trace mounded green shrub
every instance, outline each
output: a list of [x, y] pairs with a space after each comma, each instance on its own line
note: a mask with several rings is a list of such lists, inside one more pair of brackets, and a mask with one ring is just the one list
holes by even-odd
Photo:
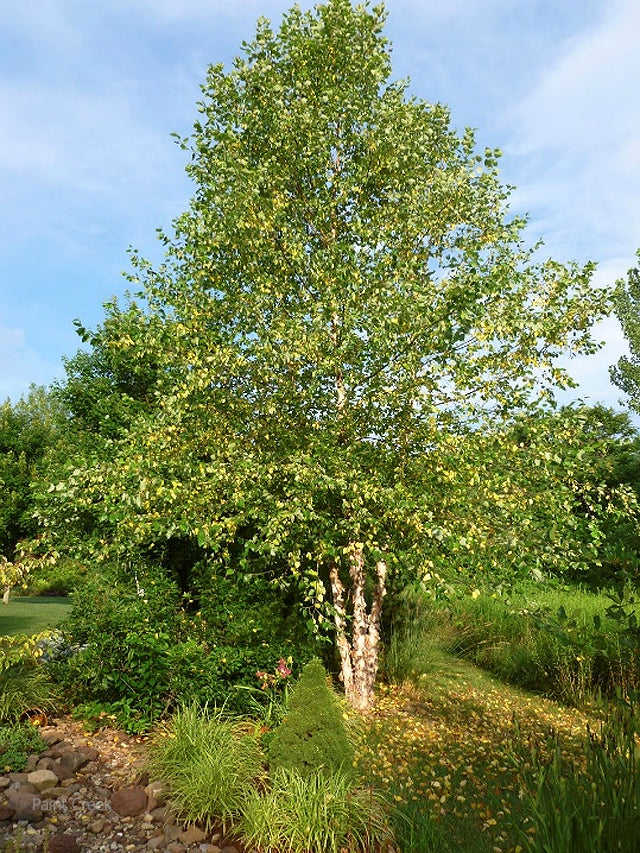
[[289, 712], [275, 731], [268, 745], [268, 757], [271, 770], [295, 770], [304, 778], [319, 770], [329, 773], [343, 772], [350, 773], [353, 763], [354, 753], [346, 729], [339, 700], [327, 682], [327, 675], [321, 662], [315, 658], [305, 666], [299, 681], [291, 695]]
[[140, 731], [151, 726], [162, 715], [184, 703], [194, 701], [225, 706], [227, 710], [243, 713], [254, 711], [257, 704], [268, 705], [271, 697], [262, 691], [258, 671], [272, 672], [279, 658], [290, 658], [297, 664], [303, 654], [308, 658], [310, 652], [290, 641], [273, 636], [267, 644], [268, 614], [276, 611], [276, 600], [270, 602], [262, 621], [245, 625], [255, 614], [248, 605], [245, 610], [232, 599], [233, 587], [224, 583], [214, 621], [185, 608], [178, 588], [155, 568], [140, 577], [140, 590], [114, 575], [91, 579], [74, 593], [71, 615], [63, 626], [65, 646], [73, 653], [51, 656], [46, 666], [67, 699], [77, 705], [100, 704], [107, 713], [117, 713], [118, 725], [130, 731]]

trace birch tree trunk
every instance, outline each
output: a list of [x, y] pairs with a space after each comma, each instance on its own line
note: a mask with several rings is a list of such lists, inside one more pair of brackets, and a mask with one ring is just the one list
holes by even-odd
[[[380, 639], [380, 623], [383, 599], [386, 593], [386, 579], [387, 567], [385, 561], [379, 560], [376, 564], [376, 583], [370, 610], [368, 610], [365, 596], [366, 574], [362, 544], [354, 543], [349, 546], [349, 572], [351, 581], [349, 593], [349, 614], [345, 600], [345, 588], [340, 578], [337, 564], [331, 567], [330, 574], [337, 644], [341, 661], [341, 674], [347, 699], [356, 710], [367, 711], [374, 706], [374, 687], [377, 674]], [[347, 629], [351, 619], [351, 631]]]

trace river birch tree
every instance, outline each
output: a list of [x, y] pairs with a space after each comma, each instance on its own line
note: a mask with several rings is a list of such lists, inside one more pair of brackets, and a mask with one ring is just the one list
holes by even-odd
[[419, 488], [415, 463], [437, 458], [440, 442], [527, 408], [570, 379], [557, 363], [558, 356], [594, 351], [590, 328], [607, 308], [607, 295], [590, 285], [592, 267], [541, 259], [541, 248], [524, 240], [524, 220], [508, 215], [508, 191], [498, 179], [498, 150], [479, 150], [472, 130], [454, 131], [447, 108], [413, 97], [408, 83], [393, 81], [383, 7], [331, 0], [306, 13], [294, 6], [276, 31], [264, 18], [231, 69], [210, 66], [192, 136], [181, 139], [195, 191], [190, 205], [166, 236], [166, 262], [157, 270], [134, 256], [135, 301], [150, 319], [111, 338], [109, 345], [131, 359], [154, 357], [157, 406], [140, 416], [112, 445], [108, 461], [73, 471], [58, 493], [76, 507], [93, 507], [124, 547], [138, 547], [177, 535], [191, 538], [224, 566], [232, 543], [242, 534], [244, 566], [276, 564], [305, 591], [309, 613], [335, 633], [346, 695], [357, 709], [371, 708], [378, 661], [381, 613], [387, 588], [401, 569], [417, 564], [421, 543], [440, 534], [432, 521], [439, 496]]

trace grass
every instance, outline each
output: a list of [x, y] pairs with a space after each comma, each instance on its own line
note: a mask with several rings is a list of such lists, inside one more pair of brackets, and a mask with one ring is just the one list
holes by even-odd
[[577, 706], [584, 706], [601, 694], [612, 698], [618, 687], [627, 692], [640, 688], [640, 662], [637, 649], [633, 650], [621, 633], [622, 625], [608, 617], [606, 610], [614, 603], [606, 594], [596, 594], [569, 587], [530, 585], [505, 595], [483, 594], [451, 600], [447, 608], [440, 611], [440, 634], [449, 650], [492, 672], [505, 681]]
[[242, 730], [238, 723], [222, 717], [220, 713], [209, 713], [195, 704], [181, 708], [154, 743], [151, 753], [150, 770], [155, 776], [168, 784], [177, 817], [188, 823], [200, 822], [209, 831], [218, 821], [224, 830], [238, 818], [243, 803], [252, 787], [262, 776], [262, 758], [256, 737]]
[[353, 779], [339, 772], [328, 773], [316, 772], [302, 776], [295, 770], [279, 768], [273, 775], [265, 791], [252, 790], [245, 800], [238, 826], [241, 838], [248, 847], [263, 853], [279, 853], [283, 851], [303, 851], [307, 853], [340, 853], [379, 849], [389, 834], [384, 800], [381, 794], [371, 789], [365, 790], [353, 789]]
[[56, 626], [70, 613], [71, 603], [69, 599], [53, 597], [16, 597], [11, 599], [7, 605], [0, 604], [0, 636], [15, 635], [32, 635]]
[[522, 797], [527, 783], [528, 757], [519, 744], [537, 742], [542, 754], [554, 748], [546, 735], [552, 731], [558, 734], [567, 762], [581, 760], [582, 740], [590, 719], [586, 714], [500, 683], [468, 663], [440, 651], [441, 667], [436, 675], [423, 677], [417, 687], [409, 682], [403, 686], [382, 686], [375, 711], [362, 729], [357, 751], [360, 771], [369, 783], [388, 793], [397, 806], [396, 831], [402, 853], [493, 853], [523, 850], [518, 827], [535, 831], [532, 815]]

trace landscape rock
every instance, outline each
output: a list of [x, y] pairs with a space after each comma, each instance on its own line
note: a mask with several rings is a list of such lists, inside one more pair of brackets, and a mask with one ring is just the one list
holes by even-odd
[[5, 821], [10, 820], [13, 816], [13, 809], [8, 806], [0, 805], [0, 821]]
[[55, 773], [48, 769], [39, 769], [29, 773], [27, 777], [27, 783], [33, 785], [40, 793], [48, 789], [57, 786], [59, 780]]
[[69, 770], [73, 773], [75, 773], [98, 755], [97, 750], [88, 747], [84, 749], [71, 749], [67, 750], [60, 756], [59, 760], [61, 765]]
[[88, 745], [78, 747], [76, 751], [80, 754], [86, 759], [85, 763], [97, 760], [100, 754], [98, 749]]
[[68, 749], [73, 747], [73, 745], [70, 741], [66, 740], [58, 740], [52, 748], [45, 753], [53, 757], [58, 758]]
[[9, 789], [7, 792], [7, 797], [9, 804], [13, 811], [13, 819], [16, 821], [24, 820], [32, 822], [36, 822], [42, 819], [43, 813], [40, 798], [32, 792], [26, 792], [22, 790]]
[[82, 849], [75, 835], [64, 833], [58, 833], [50, 838], [48, 847], [49, 853], [82, 853]]
[[68, 779], [75, 779], [75, 774], [68, 764], [62, 762], [62, 759], [58, 758], [52, 763], [50, 768], [52, 772], [54, 772], [60, 781], [64, 781]]
[[181, 836], [183, 830], [179, 827], [172, 824], [164, 826], [164, 832], [165, 838], [169, 841], [177, 841]]
[[154, 781], [146, 785], [145, 792], [147, 796], [147, 812], [151, 813], [157, 808], [164, 805], [166, 803], [169, 793], [168, 785], [160, 781]]
[[58, 731], [55, 729], [41, 729], [40, 733], [42, 740], [50, 746], [50, 747], [59, 742], [62, 738]]
[[25, 772], [31, 772], [36, 769], [39, 758], [38, 754], [32, 754], [28, 756], [28, 757], [24, 768]]
[[180, 837], [180, 841], [187, 846], [202, 842], [206, 838], [206, 834], [197, 827], [193, 826], [187, 829]]
[[111, 806], [115, 812], [122, 816], [133, 816], [140, 815], [146, 812], [147, 798], [144, 788], [137, 786], [129, 788], [122, 788], [114, 791], [111, 797]]

